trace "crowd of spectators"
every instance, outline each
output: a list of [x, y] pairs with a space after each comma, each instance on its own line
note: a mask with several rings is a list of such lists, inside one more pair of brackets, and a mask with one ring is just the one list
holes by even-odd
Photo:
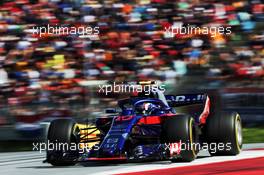
[[[264, 23], [264, 3], [260, 0], [232, 0], [228, 1], [206, 0], [104, 0], [12, 0], [2, 0], [0, 4], [0, 105], [16, 105], [35, 102], [48, 103], [52, 102], [65, 103], [71, 101], [85, 101], [84, 94], [88, 92], [84, 87], [90, 84], [89, 81], [98, 80], [107, 80], [120, 82], [133, 81], [143, 79], [157, 79], [163, 81], [184, 76], [195, 67], [202, 67], [210, 69], [207, 74], [209, 78], [224, 78], [236, 75], [242, 77], [253, 76], [260, 77], [264, 76]], [[214, 36], [201, 34], [178, 34], [171, 37], [166, 35], [165, 28], [178, 25], [202, 27], [218, 26], [231, 27], [231, 34]], [[42, 36], [36, 34], [33, 28], [48, 26], [76, 27], [99, 27], [99, 35], [91, 37], [82, 37], [78, 34], [54, 35], [47, 33]]]

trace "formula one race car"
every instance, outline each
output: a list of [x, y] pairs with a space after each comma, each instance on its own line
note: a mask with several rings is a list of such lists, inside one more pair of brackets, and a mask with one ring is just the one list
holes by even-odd
[[156, 89], [147, 95], [144, 93], [138, 93], [138, 95], [118, 101], [120, 112], [115, 109], [107, 109], [105, 113], [110, 113], [109, 116], [98, 118], [92, 123], [77, 124], [73, 119], [57, 119], [51, 122], [48, 133], [47, 142], [53, 145], [52, 149], [47, 149], [47, 156], [45, 161], [55, 166], [60, 166], [73, 165], [78, 162], [89, 161], [128, 161], [153, 160], [190, 161], [195, 160], [200, 149], [208, 149], [211, 155], [236, 155], [240, 153], [242, 146], [242, 130], [241, 119], [238, 113], [218, 111], [212, 108], [217, 108], [210, 100], [209, 96], [204, 94], [165, 95], [160, 90]]

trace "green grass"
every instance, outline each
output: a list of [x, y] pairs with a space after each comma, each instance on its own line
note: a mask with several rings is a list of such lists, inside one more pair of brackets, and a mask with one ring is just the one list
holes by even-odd
[[0, 141], [0, 152], [6, 152], [23, 151], [32, 151], [33, 147], [32, 145], [32, 141]]
[[263, 143], [264, 141], [264, 128], [243, 128], [243, 143]]

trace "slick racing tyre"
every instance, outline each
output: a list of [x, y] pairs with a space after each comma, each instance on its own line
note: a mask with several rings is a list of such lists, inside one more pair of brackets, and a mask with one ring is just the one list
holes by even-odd
[[76, 148], [78, 148], [79, 136], [80, 131], [75, 122], [71, 119], [56, 119], [51, 122], [48, 132], [47, 142], [52, 145], [53, 150], [47, 149], [47, 162], [48, 162], [54, 166], [67, 166], [74, 165], [75, 163], [75, 159], [78, 158], [79, 154], [79, 150], [78, 149], [74, 150], [70, 150], [70, 148], [72, 144], [76, 144]]
[[170, 117], [165, 120], [162, 127], [162, 135], [164, 142], [165, 140], [166, 145], [176, 143], [180, 143], [180, 148], [181, 146], [180, 152], [177, 153], [180, 155], [172, 155], [171, 152], [171, 145], [170, 147], [170, 151], [171, 161], [173, 162], [180, 161], [189, 162], [195, 159], [197, 155], [198, 151], [198, 150], [195, 145], [198, 143], [198, 134], [197, 129], [195, 125], [194, 119], [188, 116], [184, 115], [177, 115]]
[[[209, 150], [210, 154], [214, 156], [221, 155], [236, 155], [240, 153], [241, 151], [243, 141], [242, 132], [242, 128], [241, 119], [239, 114], [235, 112], [223, 112], [218, 116], [213, 116], [210, 118], [208, 118], [208, 122], [206, 126], [207, 141], [209, 145]], [[214, 145], [216, 146], [211, 146]]]

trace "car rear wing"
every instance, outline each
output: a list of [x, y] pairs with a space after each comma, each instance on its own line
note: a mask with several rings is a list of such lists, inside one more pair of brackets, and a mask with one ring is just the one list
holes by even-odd
[[199, 94], [189, 94], [173, 95], [165, 95], [166, 100], [168, 103], [170, 107], [175, 107], [188, 105], [197, 104], [203, 104], [205, 103], [208, 96], [206, 95], [208, 94], [201, 93]]

